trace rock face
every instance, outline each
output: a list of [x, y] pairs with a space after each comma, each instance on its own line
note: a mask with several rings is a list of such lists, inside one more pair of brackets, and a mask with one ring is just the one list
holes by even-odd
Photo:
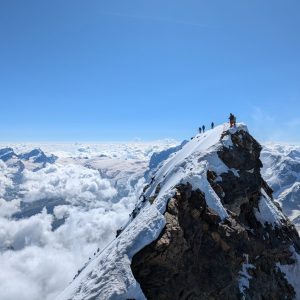
[[226, 173], [218, 174], [211, 170], [207, 170], [207, 179], [214, 191], [219, 197], [229, 216], [226, 220], [221, 220], [218, 214], [207, 205], [204, 193], [199, 189], [193, 190], [192, 186], [188, 183], [176, 185], [176, 194], [169, 199], [165, 213], [166, 224], [158, 239], [142, 249], [133, 257], [131, 267], [136, 280], [140, 283], [143, 292], [147, 299], [175, 300], [182, 299], [295, 299], [296, 295], [294, 287], [287, 281], [285, 274], [280, 271], [279, 265], [288, 265], [296, 263], [293, 257], [292, 248], [300, 254], [300, 242], [298, 234], [293, 224], [279, 211], [279, 219], [267, 214], [263, 202], [268, 199], [268, 212], [274, 210], [280, 210], [272, 198], [272, 190], [262, 178], [260, 172], [262, 165], [260, 158], [261, 145], [247, 132], [240, 130], [232, 134], [228, 131], [224, 132], [221, 139], [230, 138], [230, 143], [219, 148], [217, 152], [218, 156], [228, 168], [238, 172], [230, 171]]

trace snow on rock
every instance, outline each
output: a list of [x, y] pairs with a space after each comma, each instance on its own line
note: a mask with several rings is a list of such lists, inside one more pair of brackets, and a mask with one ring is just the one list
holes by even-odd
[[290, 249], [293, 254], [293, 257], [295, 261], [295, 263], [290, 265], [283, 265], [278, 263], [277, 266], [285, 275], [286, 278], [289, 283], [293, 286], [296, 293], [296, 299], [300, 299], [300, 286], [299, 282], [300, 266], [300, 255], [295, 251], [294, 247], [290, 247], [292, 248]]
[[224, 220], [228, 215], [219, 198], [212, 188], [207, 180], [207, 170], [215, 171], [217, 175], [225, 172], [236, 171], [228, 168], [220, 159], [217, 154], [217, 150], [222, 146], [222, 133], [228, 129], [232, 134], [239, 130], [248, 130], [244, 124], [239, 124], [234, 128], [230, 129], [228, 124], [223, 124], [204, 133], [196, 135], [193, 139], [184, 145], [181, 150], [168, 157], [151, 181], [144, 195], [147, 199], [154, 198], [153, 204], [147, 203], [136, 217], [127, 225], [119, 236], [90, 262], [67, 288], [64, 292], [59, 295], [55, 300], [110, 299], [128, 299], [133, 298], [139, 300], [145, 298], [139, 285], [133, 277], [130, 266], [133, 255], [156, 239], [164, 228], [165, 222], [164, 213], [169, 199], [174, 195], [177, 185], [189, 182], [195, 190], [199, 189], [204, 192], [207, 205], [219, 215]]
[[[204, 193], [207, 206], [218, 214], [223, 221], [228, 215], [219, 197], [213, 189], [207, 179], [207, 171], [212, 171], [216, 174], [218, 181], [222, 181], [221, 174], [232, 172], [235, 176], [239, 177], [239, 170], [231, 169], [225, 165], [218, 155], [219, 147], [234, 148], [233, 140], [230, 136], [240, 130], [248, 131], [244, 123], [230, 129], [228, 124], [224, 124], [196, 136], [190, 141], [176, 149], [166, 152], [154, 162], [153, 168], [158, 171], [151, 173], [150, 180], [144, 191], [143, 200], [151, 200], [152, 203], [140, 200], [136, 217], [132, 217], [119, 236], [110, 243], [105, 249], [98, 253], [81, 270], [71, 284], [58, 296], [55, 300], [76, 300], [99, 299], [104, 300], [131, 299], [142, 300], [146, 299], [139, 284], [135, 279], [131, 270], [131, 261], [134, 255], [158, 238], [166, 224], [164, 215], [169, 199], [173, 197], [176, 191], [176, 187], [181, 184], [190, 184], [194, 190], [200, 189]], [[280, 227], [285, 217], [262, 188], [257, 210], [256, 208], [254, 212], [257, 219], [263, 226], [267, 223]], [[247, 255], [238, 275], [238, 286], [241, 293], [246, 295], [251, 277], [249, 270], [256, 267], [248, 262]], [[286, 275], [287, 280], [294, 286], [297, 293], [299, 295], [297, 284], [297, 274], [299, 274], [299, 255], [293, 251], [297, 263], [293, 265], [277, 265]], [[249, 172], [253, 174], [253, 169], [249, 168]], [[230, 132], [223, 136], [224, 131]]]
[[231, 139], [231, 135], [227, 135], [222, 139], [222, 143], [225, 147], [230, 148], [234, 146]]
[[258, 221], [263, 225], [265, 225], [265, 223], [269, 223], [273, 226], [281, 226], [281, 220], [286, 218], [285, 217], [276, 206], [263, 189], [261, 189], [262, 196], [259, 202], [259, 206], [258, 209], [255, 209], [255, 215]]
[[225, 209], [222, 204], [220, 199], [215, 192], [209, 183], [207, 179], [206, 170], [207, 172], [207, 170], [204, 166], [203, 170], [200, 175], [192, 175], [192, 174], [186, 177], [185, 179], [180, 182], [183, 183], [189, 183], [193, 186], [194, 190], [199, 188], [205, 195], [205, 199], [208, 206], [209, 207], [215, 211], [222, 218], [220, 219], [224, 219], [229, 216], [228, 215]]
[[248, 290], [249, 288], [249, 282], [252, 277], [248, 272], [249, 269], [255, 269], [255, 267], [253, 264], [249, 264], [248, 259], [248, 255], [246, 254], [244, 254], [245, 259], [246, 257], [246, 262], [242, 264], [242, 268], [240, 272], [239, 273], [240, 276], [238, 281], [240, 293], [244, 295], [247, 288]]
[[222, 133], [227, 130], [231, 133], [234, 133], [239, 130], [247, 131], [246, 125], [240, 124], [233, 128], [229, 128], [229, 124], [222, 124], [204, 133], [196, 135], [192, 140], [182, 147], [182, 150], [178, 152], [173, 156], [166, 160], [166, 161], [156, 174], [153, 182], [145, 194], [148, 197], [154, 196], [159, 185], [161, 188], [156, 201], [160, 201], [160, 196], [167, 191], [175, 188], [177, 184], [189, 182], [194, 187], [192, 188], [202, 190], [205, 194], [208, 206], [216, 211], [222, 219], [226, 218], [228, 215], [219, 198], [211, 187], [206, 178], [206, 173], [208, 169], [217, 173], [217, 175], [231, 171], [238, 176], [237, 170], [228, 168], [220, 159], [216, 153], [217, 149], [223, 145]]

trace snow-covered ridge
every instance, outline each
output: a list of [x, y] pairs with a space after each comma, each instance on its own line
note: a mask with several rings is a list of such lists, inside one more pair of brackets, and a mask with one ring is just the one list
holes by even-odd
[[[198, 188], [205, 193], [208, 206], [216, 211], [222, 219], [226, 218], [227, 214], [225, 209], [222, 205], [219, 198], [213, 190], [207, 180], [206, 175], [208, 169], [214, 171], [218, 174], [225, 173], [229, 171], [228, 167], [220, 160], [216, 152], [217, 149], [225, 143], [227, 144], [228, 136], [224, 142], [221, 138], [222, 133], [227, 130], [231, 133], [241, 130], [247, 131], [247, 127], [243, 124], [238, 124], [237, 127], [229, 128], [229, 124], [222, 124], [209, 131], [197, 135], [178, 152], [173, 156], [168, 159], [155, 175], [154, 181], [144, 195], [149, 198], [154, 196], [158, 186], [162, 186], [156, 200], [157, 206], [163, 214], [165, 207], [164, 195], [169, 194], [170, 190], [174, 189], [177, 184], [189, 182], [196, 189]], [[237, 173], [237, 171], [232, 168], [232, 172]]]
[[243, 124], [237, 124], [237, 128], [229, 128], [229, 124], [223, 124], [203, 133], [197, 135], [190, 141], [165, 161], [150, 183], [144, 195], [146, 199], [155, 198], [153, 204], [146, 202], [138, 215], [106, 249], [95, 257], [56, 300], [77, 299], [89, 299], [95, 297], [102, 299], [125, 299], [130, 298], [145, 299], [139, 284], [135, 281], [130, 268], [131, 257], [138, 251], [158, 237], [165, 225], [164, 213], [166, 208], [167, 202], [175, 193], [177, 184], [190, 182], [194, 189], [201, 189], [205, 194], [207, 205], [219, 214], [222, 220], [228, 216], [219, 198], [207, 181], [207, 169], [211, 170], [217, 174], [232, 172], [238, 176], [238, 171], [230, 169], [218, 158], [217, 151], [222, 146], [231, 147], [228, 137], [222, 141], [222, 133], [228, 130], [232, 134], [240, 130], [247, 131], [247, 127]]

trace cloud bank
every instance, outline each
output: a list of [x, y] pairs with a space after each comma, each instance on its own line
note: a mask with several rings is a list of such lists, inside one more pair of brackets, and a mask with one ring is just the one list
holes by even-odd
[[[135, 143], [131, 145], [104, 146], [105, 150], [100, 151], [98, 147], [77, 145], [75, 153], [60, 150], [64, 157], [53, 164], [48, 164], [43, 168], [36, 170], [31, 166], [27, 168], [26, 161], [24, 170], [16, 167], [15, 162], [0, 162], [0, 299], [5, 300], [14, 300], [18, 299], [31, 300], [51, 300], [66, 287], [80, 268], [93, 256], [95, 251], [104, 247], [115, 237], [116, 231], [127, 222], [129, 215], [133, 209], [143, 182], [141, 175], [153, 151], [168, 148], [170, 143], [147, 145]], [[109, 172], [103, 172], [101, 165], [109, 166]], [[59, 199], [53, 207], [48, 207], [53, 199]], [[111, 171], [110, 166], [114, 166], [115, 159], [119, 164]], [[83, 163], [88, 159], [81, 153], [91, 158], [88, 164]], [[13, 180], [17, 175], [19, 179], [17, 183]], [[109, 178], [104, 178], [105, 174], [109, 174]], [[54, 229], [53, 224], [58, 224]]]

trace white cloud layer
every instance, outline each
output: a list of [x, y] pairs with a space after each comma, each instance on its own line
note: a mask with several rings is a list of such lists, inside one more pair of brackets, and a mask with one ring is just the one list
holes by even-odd
[[30, 202], [42, 199], [46, 199], [61, 198], [73, 204], [88, 204], [96, 206], [102, 202], [115, 196], [117, 193], [116, 189], [112, 187], [109, 181], [101, 178], [98, 171], [90, 169], [77, 165], [48, 165], [47, 167], [35, 172], [24, 170], [22, 183], [20, 187], [22, 191], [25, 202]]
[[[93, 254], [98, 248], [103, 249], [115, 236], [116, 230], [126, 223], [136, 201], [138, 190], [142, 188], [143, 180], [140, 179], [150, 155], [155, 151], [167, 148], [172, 144], [168, 143], [145, 144], [113, 145], [106, 145], [102, 150], [97, 146], [84, 146], [80, 144], [75, 146], [79, 149], [75, 150], [70, 146], [64, 145], [65, 149], [54, 148], [64, 155], [57, 162], [35, 172], [25, 169], [20, 175], [20, 183], [14, 186], [13, 179], [18, 169], [0, 161], [0, 300], [7, 300], [53, 300], [57, 294], [65, 288], [77, 272]], [[53, 213], [44, 209], [31, 215], [25, 215], [19, 219], [12, 218], [15, 212], [24, 212], [21, 201], [28, 205], [40, 205], [40, 210], [49, 200], [60, 199], [65, 200], [53, 208]], [[90, 159], [89, 164], [93, 164], [96, 169], [101, 169], [101, 165], [111, 172], [100, 172], [91, 166], [85, 166], [87, 159], [80, 155], [88, 155]], [[63, 224], [53, 231], [53, 222], [58, 222], [59, 219]], [[7, 191], [15, 190], [11, 197], [7, 198]], [[106, 175], [110, 178], [102, 178]]]

